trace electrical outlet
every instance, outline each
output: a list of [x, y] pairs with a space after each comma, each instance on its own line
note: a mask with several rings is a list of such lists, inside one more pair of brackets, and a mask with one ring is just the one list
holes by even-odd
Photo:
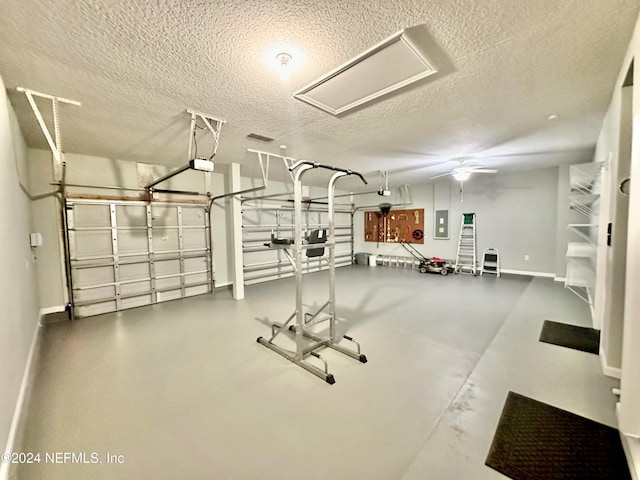
[[524, 259], [525, 261], [529, 261], [530, 258], [529, 255], [524, 255]]

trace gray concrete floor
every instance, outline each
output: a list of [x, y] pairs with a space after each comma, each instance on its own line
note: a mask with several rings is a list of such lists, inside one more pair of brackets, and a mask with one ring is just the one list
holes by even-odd
[[[488, 277], [424, 275], [402, 268], [351, 266], [337, 270], [338, 330], [357, 338], [370, 362], [364, 364], [333, 351], [323, 351], [337, 384], [331, 386], [256, 342], [257, 336], [269, 336], [268, 322], [284, 321], [295, 309], [292, 279], [247, 287], [245, 301], [234, 301], [227, 289], [205, 296], [44, 327], [40, 355], [27, 411], [21, 451], [41, 453], [42, 463], [21, 466], [11, 472], [16, 479], [281, 479], [496, 479], [507, 478], [483, 465], [509, 389], [609, 425], [616, 425], [612, 388], [617, 382], [602, 375], [598, 356], [538, 342], [544, 319], [589, 326], [589, 311], [581, 300], [550, 279], [510, 276]], [[305, 304], [320, 306], [326, 298], [326, 273], [305, 277]], [[96, 453], [101, 464], [45, 463], [45, 453], [56, 452]], [[106, 463], [106, 455], [122, 455], [122, 464]]]

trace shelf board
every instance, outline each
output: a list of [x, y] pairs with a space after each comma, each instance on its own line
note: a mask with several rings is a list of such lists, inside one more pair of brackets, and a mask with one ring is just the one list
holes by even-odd
[[584, 193], [588, 193], [592, 191], [601, 172], [603, 166], [603, 162], [591, 162], [587, 163], [570, 165], [569, 174], [570, 187], [572, 191], [578, 191]]
[[571, 231], [579, 236], [590, 244], [595, 246], [597, 236], [596, 238], [590, 234], [595, 230], [596, 237], [598, 224], [569, 224], [568, 227]]
[[596, 252], [595, 247], [592, 243], [588, 242], [569, 242], [567, 250], [566, 257], [571, 258], [587, 258], [591, 259], [594, 258]]

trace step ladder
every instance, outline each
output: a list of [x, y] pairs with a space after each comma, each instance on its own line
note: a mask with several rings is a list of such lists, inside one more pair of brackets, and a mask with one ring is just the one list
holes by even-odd
[[463, 213], [461, 222], [460, 235], [456, 259], [455, 270], [456, 273], [467, 273], [477, 275], [476, 256], [476, 230], [475, 213]]
[[489, 274], [494, 274], [498, 277], [500, 277], [500, 266], [499, 253], [497, 249], [491, 248], [486, 248], [483, 253], [482, 265], [480, 274], [481, 276], [486, 273]]

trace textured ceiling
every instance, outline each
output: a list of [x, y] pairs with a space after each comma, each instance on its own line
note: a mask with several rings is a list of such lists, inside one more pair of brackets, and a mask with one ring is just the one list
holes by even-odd
[[[390, 184], [418, 183], [455, 164], [445, 162], [466, 155], [477, 163], [507, 171], [542, 168], [562, 163], [589, 161], [640, 7], [638, 0], [536, 0], [531, 2], [507, 0], [400, 0], [263, 0], [155, 1], [108, 0], [3, 0], [0, 4], [0, 70], [29, 145], [46, 149], [46, 143], [24, 96], [14, 91], [17, 86], [81, 101], [82, 107], [62, 106], [63, 149], [67, 152], [179, 166], [187, 162], [189, 122], [188, 107], [225, 118], [216, 163], [240, 162], [246, 172], [255, 161], [245, 153], [247, 147], [280, 153], [280, 144], [287, 144], [287, 155], [362, 171], [377, 186], [379, 168], [390, 170]], [[344, 115], [335, 117], [293, 98], [293, 93], [399, 30], [418, 26], [441, 73]], [[281, 50], [293, 54], [291, 78], [281, 81], [271, 64]], [[198, 155], [208, 156], [211, 144], [200, 134]], [[246, 138], [252, 132], [275, 138], [267, 144]], [[559, 119], [547, 121], [549, 114], [559, 114]]]

